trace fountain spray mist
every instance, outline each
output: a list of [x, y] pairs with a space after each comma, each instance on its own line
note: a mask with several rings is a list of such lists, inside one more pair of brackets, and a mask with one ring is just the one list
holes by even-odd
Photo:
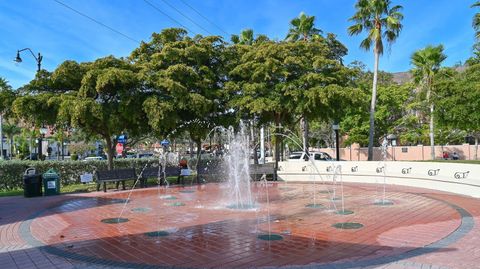
[[229, 149], [228, 153], [225, 157], [225, 162], [228, 174], [228, 181], [230, 193], [230, 196], [232, 200], [229, 207], [237, 209], [249, 209], [254, 207], [254, 202], [252, 196], [250, 178], [250, 169], [249, 165], [250, 159], [250, 143], [248, 135], [246, 135], [246, 129], [241, 122], [239, 132], [235, 133], [232, 127], [229, 128]]

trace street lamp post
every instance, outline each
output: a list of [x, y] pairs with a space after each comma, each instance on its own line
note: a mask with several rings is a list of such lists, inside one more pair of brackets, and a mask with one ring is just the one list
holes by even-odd
[[339, 125], [336, 121], [332, 126], [333, 130], [335, 131], [336, 147], [336, 160], [339, 161], [340, 161], [339, 143]]
[[43, 57], [39, 52], [37, 57], [30, 48], [23, 48], [25, 49], [17, 50], [17, 54], [15, 59], [14, 60], [15, 62], [20, 63], [23, 61], [21, 57], [20, 56], [20, 52], [27, 50], [28, 50], [35, 59], [37, 63], [37, 71], [38, 73], [41, 69], [41, 63], [43, 59]]

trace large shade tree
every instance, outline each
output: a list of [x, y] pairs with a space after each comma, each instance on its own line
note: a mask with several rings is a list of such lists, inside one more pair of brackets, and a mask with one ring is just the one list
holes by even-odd
[[[472, 21], [472, 25], [475, 31], [475, 35], [477, 39], [480, 39], [480, 13], [476, 13], [474, 16]], [[480, 1], [476, 1], [471, 7], [473, 8], [477, 8], [480, 7]]]
[[440, 70], [434, 83], [436, 94], [435, 98], [436, 108], [434, 112], [437, 118], [439, 124], [459, 130], [465, 131], [475, 139], [475, 159], [478, 159], [478, 147], [480, 136], [480, 114], [478, 109], [480, 105], [480, 64], [475, 64], [467, 68], [464, 73], [459, 73], [451, 69], [443, 68]]
[[108, 160], [108, 168], [113, 170], [113, 160], [118, 135], [125, 132], [131, 135], [148, 132], [148, 127], [145, 116], [141, 109], [143, 95], [138, 94], [139, 82], [136, 69], [126, 61], [110, 56], [92, 62], [79, 64], [72, 61], [67, 61], [61, 64], [54, 72], [38, 74], [36, 78], [26, 86], [24, 95], [14, 101], [14, 110], [26, 121], [38, 126], [45, 124], [56, 127], [60, 132], [69, 127], [78, 128], [89, 137], [100, 137], [105, 141]]
[[426, 104], [429, 108], [429, 133], [431, 149], [431, 159], [435, 160], [434, 121], [434, 103], [432, 99], [432, 93], [434, 90], [434, 79], [436, 74], [439, 70], [442, 63], [447, 57], [443, 52], [444, 49], [442, 45], [437, 46], [427, 46], [426, 48], [416, 51], [411, 57], [411, 64], [415, 67], [412, 71], [415, 79], [419, 86], [420, 92], [426, 94], [425, 98]]
[[[272, 121], [275, 125], [275, 134], [283, 133], [282, 128], [294, 122], [295, 115], [306, 115], [310, 118], [327, 120], [340, 117], [343, 113], [343, 109], [349, 106], [348, 102], [359, 92], [353, 88], [346, 87], [347, 81], [345, 72], [349, 72], [338, 61], [329, 58], [330, 52], [327, 45], [321, 42], [266, 42], [252, 47], [242, 55], [238, 65], [230, 73], [231, 80], [225, 85], [231, 96], [231, 104], [238, 111], [246, 111], [251, 115], [255, 114], [264, 122]], [[281, 136], [276, 135], [275, 142], [275, 161], [279, 161]]]
[[[287, 41], [297, 41], [301, 40], [306, 42], [310, 40], [317, 39], [322, 32], [321, 30], [315, 27], [315, 16], [309, 16], [302, 12], [301, 12], [299, 16], [291, 20], [290, 24], [290, 28], [288, 33], [285, 39]], [[308, 140], [309, 128], [307, 116], [302, 114], [301, 118], [300, 123], [302, 131], [303, 145], [303, 151], [308, 152]]]
[[148, 133], [148, 126], [146, 123], [146, 117], [141, 108], [143, 103], [143, 95], [139, 94], [139, 85], [140, 85], [135, 67], [124, 60], [111, 57], [101, 58], [90, 64], [86, 72], [81, 81], [80, 87], [75, 96], [69, 96], [63, 100], [61, 112], [63, 116], [70, 116], [72, 126], [82, 129], [87, 135], [99, 135], [105, 142], [109, 169], [113, 169], [113, 160], [117, 139], [120, 134], [125, 133], [131, 136], [135, 136], [140, 133]]
[[225, 68], [225, 45], [220, 37], [210, 36], [205, 37], [201, 36], [189, 37], [184, 29], [171, 28], [163, 30], [160, 34], [154, 33], [150, 42], [143, 44], [132, 53], [130, 57], [131, 61], [140, 68], [140, 76], [145, 83], [142, 90], [146, 97], [143, 107], [148, 119], [148, 123], [159, 136], [172, 138], [184, 131], [188, 131], [192, 140], [196, 143], [198, 150], [197, 161], [201, 156], [201, 145], [210, 130], [216, 125], [220, 125], [229, 115], [226, 106], [226, 100], [222, 87], [226, 79]]
[[355, 6], [356, 12], [350, 19], [354, 24], [348, 28], [349, 35], [358, 35], [365, 31], [368, 36], [361, 42], [360, 47], [366, 50], [370, 50], [373, 46], [374, 58], [374, 72], [370, 110], [369, 125], [370, 123], [369, 132], [368, 161], [373, 160], [374, 132], [375, 128], [375, 112], [377, 89], [377, 84], [379, 64], [379, 58], [384, 52], [384, 41], [391, 45], [398, 37], [402, 28], [402, 23], [403, 16], [401, 12], [402, 6], [398, 5], [392, 6], [392, 1], [388, 0], [358, 0]]

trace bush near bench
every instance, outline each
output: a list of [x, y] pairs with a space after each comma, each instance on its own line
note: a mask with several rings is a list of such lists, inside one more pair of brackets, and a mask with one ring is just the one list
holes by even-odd
[[[62, 185], [66, 185], [80, 183], [80, 175], [86, 173], [93, 173], [94, 170], [107, 170], [107, 160], [83, 161], [41, 161], [19, 160], [10, 160], [8, 161], [0, 161], [0, 190], [11, 190], [21, 188], [23, 187], [23, 174], [28, 167], [34, 167], [38, 173], [43, 173], [52, 168], [60, 174], [60, 181]], [[114, 159], [114, 169], [125, 168], [135, 168], [138, 174], [145, 165], [154, 166], [158, 166], [158, 158], [134, 158], [130, 159]]]

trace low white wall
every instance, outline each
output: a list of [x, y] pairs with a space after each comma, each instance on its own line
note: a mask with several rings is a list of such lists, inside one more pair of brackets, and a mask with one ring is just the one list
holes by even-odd
[[333, 182], [334, 170], [341, 171], [336, 173], [336, 181], [342, 180], [346, 182], [375, 183], [383, 183], [384, 177], [387, 184], [400, 185], [425, 188], [462, 194], [480, 198], [480, 165], [471, 164], [449, 163], [421, 162], [393, 162], [389, 161], [385, 162], [350, 161], [336, 162], [315, 161], [314, 163], [310, 162], [279, 162], [279, 168], [278, 175], [279, 179], [286, 181], [302, 181], [323, 180], [327, 182]]

